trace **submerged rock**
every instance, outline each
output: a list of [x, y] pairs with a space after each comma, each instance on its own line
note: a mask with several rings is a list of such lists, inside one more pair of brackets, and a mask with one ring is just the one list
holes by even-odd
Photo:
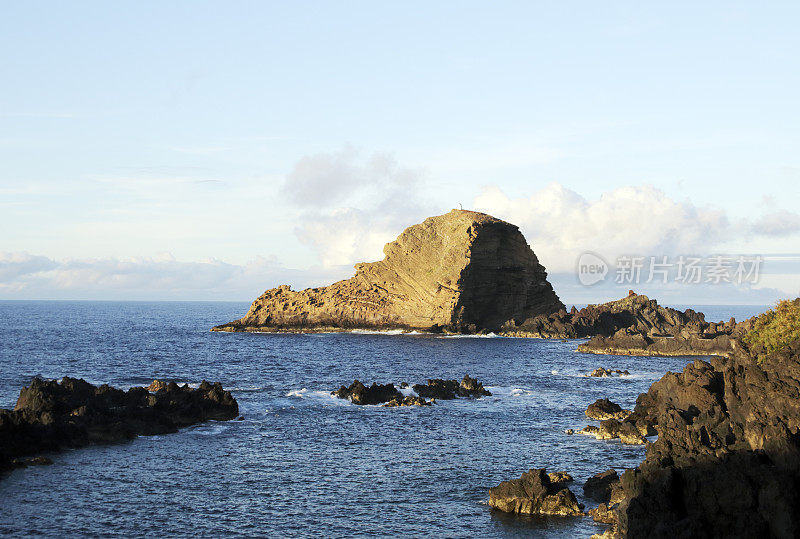
[[523, 473], [520, 478], [503, 482], [499, 485], [490, 489], [489, 505], [499, 510], [511, 513], [549, 515], [583, 515], [583, 506], [578, 503], [573, 493], [561, 483], [553, 483], [545, 469], [533, 469]]
[[[213, 384], [203, 381], [196, 390], [170, 383], [152, 395], [145, 387], [135, 387], [125, 391], [104, 384], [98, 387], [83, 380], [65, 377], [59, 382], [34, 378], [30, 385], [22, 389], [14, 410], [0, 410], [0, 469], [12, 466], [13, 459], [42, 452], [83, 446], [96, 443], [111, 443], [129, 440], [139, 435], [149, 435], [175, 432], [178, 428], [208, 420], [230, 420], [238, 416], [238, 403], [219, 383]], [[27, 464], [46, 462], [34, 460], [17, 461]]]
[[296, 291], [284, 286], [268, 290], [255, 300], [244, 318], [213, 328], [220, 331], [297, 330], [367, 328], [407, 328], [469, 332], [498, 329], [509, 320], [519, 321], [541, 314], [548, 314], [564, 308], [548, 281], [546, 272], [516, 226], [482, 213], [463, 210], [454, 210], [447, 214], [429, 218], [422, 223], [409, 227], [395, 240], [384, 247], [385, 258], [379, 262], [357, 264], [355, 277], [323, 287]]

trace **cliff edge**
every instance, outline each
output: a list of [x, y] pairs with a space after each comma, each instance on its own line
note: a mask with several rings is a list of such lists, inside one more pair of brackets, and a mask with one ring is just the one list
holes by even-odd
[[547, 314], [565, 308], [547, 280], [547, 274], [517, 226], [482, 213], [464, 210], [453, 210], [446, 214], [429, 218], [408, 228], [395, 240], [384, 247], [385, 259], [376, 262], [356, 264], [356, 276], [324, 287], [293, 291], [285, 285], [268, 290], [253, 302], [247, 314], [241, 319], [215, 327], [214, 331], [264, 331], [367, 328], [386, 329], [398, 328], [468, 332], [497, 329], [510, 321], [520, 322], [540, 314]]

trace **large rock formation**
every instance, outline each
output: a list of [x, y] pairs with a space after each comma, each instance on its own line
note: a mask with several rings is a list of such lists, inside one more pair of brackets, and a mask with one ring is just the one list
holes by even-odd
[[550, 313], [564, 308], [546, 277], [546, 272], [516, 226], [482, 213], [463, 210], [454, 210], [447, 214], [429, 218], [422, 223], [407, 228], [397, 239], [384, 247], [385, 258], [377, 262], [356, 264], [356, 276], [325, 287], [294, 291], [285, 285], [267, 291], [255, 300], [244, 318], [213, 328], [223, 331], [289, 330], [323, 328], [403, 328], [463, 331], [493, 330], [510, 321], [517, 323], [537, 315]]
[[621, 480], [622, 495], [614, 509], [614, 528], [608, 535], [631, 537], [800, 537], [800, 338], [800, 299], [782, 306], [794, 313], [770, 327], [760, 327], [761, 333], [748, 333], [726, 357], [711, 357], [708, 361], [696, 360], [680, 373], [668, 373], [639, 398], [634, 413], [657, 424], [658, 440], [647, 448], [645, 461], [636, 469], [626, 471]]
[[140, 435], [150, 435], [174, 432], [181, 427], [208, 420], [229, 420], [237, 417], [239, 412], [236, 400], [219, 383], [211, 384], [204, 381], [195, 389], [175, 384], [153, 384], [159, 388], [153, 393], [142, 387], [131, 388], [128, 392], [105, 385], [97, 387], [83, 380], [64, 377], [61, 382], [34, 379], [29, 386], [22, 389], [14, 410], [0, 410], [0, 471], [27, 462], [18, 458], [42, 452], [83, 446], [95, 443], [111, 443], [125, 441]]

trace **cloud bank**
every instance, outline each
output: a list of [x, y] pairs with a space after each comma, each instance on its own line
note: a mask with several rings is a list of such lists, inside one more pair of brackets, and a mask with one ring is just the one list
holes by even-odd
[[261, 294], [265, 289], [282, 284], [290, 284], [297, 288], [321, 285], [346, 276], [340, 271], [316, 267], [304, 270], [295, 270], [284, 267], [273, 257], [258, 257], [242, 265], [232, 264], [214, 259], [188, 262], [177, 260], [168, 255], [152, 258], [118, 259], [114, 258], [57, 260], [25, 253], [0, 253], [0, 299], [164, 299], [187, 300], [236, 300], [249, 301]]
[[588, 200], [579, 194], [557, 183], [552, 183], [528, 197], [510, 198], [497, 187], [487, 187], [474, 201], [475, 208], [518, 225], [539, 257], [550, 271], [573, 271], [578, 256], [584, 251], [596, 251], [608, 257], [623, 255], [653, 255], [706, 252], [714, 245], [729, 238], [731, 233], [729, 220], [723, 211], [673, 200], [660, 190], [648, 185], [625, 187], [604, 193], [597, 200]]
[[431, 207], [421, 202], [418, 196], [420, 173], [399, 165], [391, 155], [378, 153], [363, 158], [356, 150], [346, 149], [336, 154], [318, 154], [302, 158], [287, 177], [281, 191], [286, 200], [300, 209], [299, 226], [294, 230], [297, 238], [317, 252], [323, 267], [350, 266], [357, 262], [378, 260], [383, 257], [382, 248], [405, 228], [420, 221], [432, 213]]

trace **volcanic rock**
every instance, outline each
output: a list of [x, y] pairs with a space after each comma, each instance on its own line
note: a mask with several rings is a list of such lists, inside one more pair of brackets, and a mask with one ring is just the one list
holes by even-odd
[[552, 472], [547, 474], [552, 484], [572, 482], [574, 480], [572, 476], [568, 473], [564, 471], [559, 472]]
[[422, 398], [414, 396], [407, 396], [400, 398], [395, 398], [382, 405], [385, 407], [394, 407], [417, 406], [430, 406], [432, 403]]
[[546, 277], [546, 272], [516, 226], [482, 213], [463, 210], [454, 210], [447, 214], [429, 218], [422, 223], [409, 227], [395, 240], [384, 247], [385, 258], [377, 262], [357, 264], [355, 277], [324, 287], [294, 291], [285, 285], [267, 291], [255, 300], [244, 318], [213, 328], [219, 331], [264, 331], [366, 328], [401, 328], [466, 332], [497, 329], [509, 321], [513, 324], [540, 314], [548, 314], [564, 308]]
[[403, 396], [395, 387], [393, 384], [380, 384], [374, 383], [369, 387], [366, 386], [357, 379], [349, 387], [341, 386], [339, 390], [330, 393], [338, 398], [350, 400], [353, 404], [362, 405], [373, 405], [387, 403], [395, 400], [402, 402]]
[[601, 503], [595, 508], [589, 510], [588, 513], [592, 517], [594, 521], [606, 524], [612, 524], [616, 523], [616, 514], [612, 507], [611, 507], [606, 503]]
[[[150, 435], [174, 432], [179, 428], [211, 419], [218, 420], [233, 420], [238, 414], [238, 403], [219, 383], [213, 384], [203, 381], [198, 388], [179, 387], [173, 382], [153, 395], [144, 387], [135, 387], [125, 391], [113, 388], [105, 384], [98, 387], [83, 380], [64, 377], [60, 383], [34, 378], [29, 386], [22, 389], [14, 410], [0, 410], [0, 469], [10, 467], [13, 459], [42, 452], [83, 446], [96, 443], [111, 443], [129, 440], [139, 435]], [[43, 462], [21, 460], [26, 464]]]
[[610, 502], [612, 489], [615, 484], [619, 483], [619, 477], [617, 473], [613, 468], [597, 474], [589, 478], [583, 486], [583, 491], [585, 496], [600, 502], [606, 503]]
[[598, 335], [611, 336], [622, 328], [627, 328], [650, 335], [672, 335], [676, 328], [680, 328], [693, 324], [699, 326], [706, 324], [703, 315], [690, 309], [683, 312], [659, 306], [657, 302], [643, 295], [634, 294], [618, 300], [596, 305], [591, 305], [579, 310], [574, 308], [569, 312], [561, 310], [548, 314], [537, 315], [513, 327], [509, 325], [503, 328], [503, 333], [512, 336], [552, 338], [580, 338]]
[[[800, 537], [800, 374], [800, 338], [783, 344], [766, 354], [749, 349], [745, 340], [737, 340], [727, 358], [711, 357], [708, 361], [696, 360], [680, 373], [668, 373], [637, 400], [635, 413], [654, 419], [659, 438], [647, 447], [645, 460], [637, 469], [626, 471], [621, 480], [623, 498], [616, 511], [615, 533], [628, 537], [674, 538], [679, 537]], [[779, 328], [770, 328], [784, 335], [798, 334], [800, 320], [796, 317]]]
[[616, 419], [608, 419], [600, 422], [599, 427], [591, 425], [583, 428], [578, 433], [593, 436], [598, 440], [606, 440], [619, 439], [621, 443], [628, 445], [642, 445], [646, 443], [644, 436], [635, 423], [627, 420], [621, 422]]
[[597, 354], [690, 356], [695, 355], [725, 355], [731, 351], [733, 341], [745, 333], [752, 325], [752, 319], [738, 324], [732, 319], [726, 323], [707, 323], [703, 314], [690, 309], [683, 311], [661, 306], [646, 296], [630, 293], [626, 298], [598, 305], [590, 305], [580, 310], [574, 308], [569, 312], [563, 310], [530, 318], [519, 324], [507, 323], [500, 333], [507, 336], [551, 338], [577, 338], [592, 337], [589, 341], [578, 346], [578, 351]]
[[629, 371], [625, 370], [613, 369], [607, 369], [602, 367], [598, 367], [591, 372], [588, 376], [591, 377], [611, 377], [615, 375], [620, 376], [626, 376], [630, 375]]
[[160, 380], [154, 380], [146, 389], [151, 392], [155, 392], [169, 388], [167, 382]]
[[418, 384], [413, 385], [412, 388], [420, 397], [446, 400], [450, 400], [460, 397], [465, 397], [478, 398], [484, 396], [492, 396], [491, 392], [485, 389], [481, 383], [465, 374], [464, 378], [460, 383], [456, 380], [429, 379], [426, 385]]
[[503, 482], [499, 485], [490, 489], [489, 505], [502, 511], [512, 513], [550, 515], [583, 515], [583, 506], [578, 503], [573, 493], [561, 483], [552, 483], [545, 469], [532, 469], [523, 473], [520, 478]]
[[618, 404], [611, 402], [608, 398], [599, 399], [587, 407], [585, 414], [588, 418], [599, 420], [605, 420], [609, 419], [624, 420], [632, 413], [631, 410], [622, 409]]

